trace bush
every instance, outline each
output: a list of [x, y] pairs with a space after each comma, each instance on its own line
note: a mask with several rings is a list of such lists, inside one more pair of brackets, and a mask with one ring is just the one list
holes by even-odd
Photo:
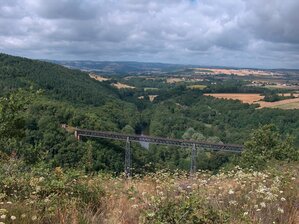
[[273, 125], [266, 125], [254, 131], [250, 139], [245, 144], [245, 150], [242, 154], [240, 161], [240, 167], [251, 168], [258, 170], [263, 168], [267, 165], [269, 161], [273, 160], [286, 161], [295, 161], [299, 160], [299, 150], [294, 147], [293, 141], [293, 137], [287, 136], [286, 138], [279, 134], [276, 127]]

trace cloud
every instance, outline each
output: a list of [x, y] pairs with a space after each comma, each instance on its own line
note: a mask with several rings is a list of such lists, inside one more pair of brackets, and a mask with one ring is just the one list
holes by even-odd
[[297, 23], [299, 19], [299, 2], [295, 0], [225, 0], [127, 0], [0, 0], [0, 51], [37, 58], [72, 59], [117, 60], [159, 61], [164, 62], [201, 64], [206, 65], [220, 65], [248, 67], [283, 67], [298, 68], [299, 46], [299, 31]]

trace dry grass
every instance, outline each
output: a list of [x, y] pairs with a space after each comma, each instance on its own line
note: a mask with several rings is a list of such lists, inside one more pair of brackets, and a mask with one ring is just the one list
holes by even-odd
[[[232, 171], [220, 173], [216, 175], [203, 171], [196, 173], [191, 179], [186, 173], [178, 172], [171, 174], [163, 171], [141, 177], [137, 176], [128, 180], [122, 177], [112, 177], [108, 175], [70, 177], [58, 169], [59, 176], [50, 181], [62, 181], [64, 185], [50, 184], [59, 188], [47, 197], [46, 193], [47, 185], [47, 177], [35, 176], [28, 179], [21, 177], [16, 180], [20, 184], [17, 188], [16, 183], [6, 180], [5, 189], [1, 189], [0, 200], [0, 213], [1, 221], [7, 224], [12, 223], [56, 223], [127, 224], [150, 223], [193, 223], [193, 217], [202, 218], [207, 221], [201, 223], [231, 223], [240, 224], [257, 223], [270, 224], [274, 223], [281, 224], [298, 224], [299, 198], [299, 173], [298, 164], [292, 165], [290, 164], [263, 172], [257, 172], [251, 171], [247, 172], [237, 167]], [[85, 193], [78, 197], [72, 195], [79, 186], [83, 188]], [[100, 188], [104, 193], [98, 199], [91, 194], [97, 192]], [[33, 189], [28, 191], [28, 197], [23, 197], [26, 189]], [[83, 198], [88, 199], [86, 203], [81, 202]], [[71, 190], [63, 190], [67, 185]], [[92, 203], [88, 198], [96, 198]], [[64, 179], [69, 179], [70, 183]]]

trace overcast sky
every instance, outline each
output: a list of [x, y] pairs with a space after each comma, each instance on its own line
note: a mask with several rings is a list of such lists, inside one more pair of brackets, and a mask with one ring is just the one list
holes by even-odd
[[71, 60], [76, 59], [137, 61], [181, 63], [204, 65], [216, 65], [246, 67], [279, 68], [299, 68], [299, 0], [0, 0], [0, 52], [34, 58]]

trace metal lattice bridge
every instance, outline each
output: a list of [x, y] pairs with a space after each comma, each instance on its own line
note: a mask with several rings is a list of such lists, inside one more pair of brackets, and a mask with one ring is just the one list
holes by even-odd
[[197, 147], [204, 150], [217, 151], [221, 151], [237, 153], [241, 153], [243, 149], [243, 145], [227, 144], [220, 144], [198, 141], [186, 140], [180, 139], [176, 139], [157, 137], [142, 135], [131, 135], [113, 132], [99, 131], [75, 128], [63, 124], [62, 127], [69, 131], [73, 131], [75, 133], [75, 137], [79, 140], [83, 137], [88, 137], [109, 139], [113, 140], [126, 141], [125, 156], [125, 172], [126, 176], [131, 176], [131, 167], [132, 163], [131, 156], [131, 142], [144, 142], [153, 144], [168, 145], [182, 147], [192, 148], [191, 155], [191, 159], [190, 172], [193, 173], [196, 171], [196, 161]]

